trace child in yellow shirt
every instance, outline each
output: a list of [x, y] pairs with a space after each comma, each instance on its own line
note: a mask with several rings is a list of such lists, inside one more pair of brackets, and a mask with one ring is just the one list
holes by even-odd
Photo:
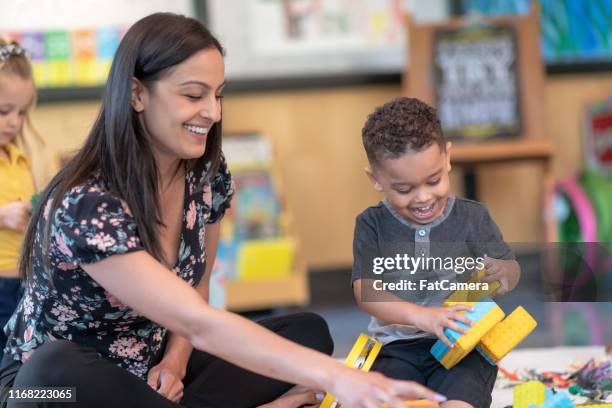
[[2, 330], [15, 309], [21, 293], [21, 282], [19, 278], [17, 265], [22, 238], [29, 220], [30, 200], [34, 192], [34, 187], [29, 162], [17, 145], [17, 140], [23, 137], [23, 126], [27, 119], [28, 112], [35, 99], [35, 91], [31, 66], [22, 47], [15, 43], [8, 43], [0, 39], [0, 241], [0, 360], [7, 340]]

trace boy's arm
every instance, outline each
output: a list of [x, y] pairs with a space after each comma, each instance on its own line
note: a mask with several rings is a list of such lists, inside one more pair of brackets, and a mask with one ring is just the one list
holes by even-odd
[[484, 263], [486, 271], [486, 275], [481, 281], [489, 283], [499, 281], [501, 286], [491, 295], [495, 297], [501, 296], [513, 290], [517, 285], [520, 279], [521, 273], [521, 269], [519, 264], [516, 260], [510, 259], [506, 260], [502, 259], [486, 258]]
[[353, 290], [356, 301], [360, 309], [382, 321], [393, 324], [411, 325], [415, 327], [414, 317], [423, 307], [406, 301], [386, 291], [374, 291], [373, 286], [374, 280], [368, 279], [359, 279], [354, 281], [353, 286]]
[[360, 309], [382, 321], [392, 324], [410, 325], [416, 327], [425, 332], [432, 333], [452, 348], [452, 343], [443, 332], [447, 327], [464, 334], [466, 331], [456, 323], [457, 320], [471, 326], [471, 321], [461, 311], [473, 310], [467, 305], [456, 305], [449, 307], [424, 307], [406, 301], [386, 291], [374, 291], [372, 284], [374, 280], [366, 279], [359, 279], [354, 281], [353, 286], [354, 295]]
[[503, 295], [515, 288], [520, 280], [521, 270], [520, 266], [516, 260], [513, 250], [504, 240], [501, 231], [491, 216], [488, 210], [485, 209], [477, 233], [478, 238], [484, 243], [483, 247], [486, 255], [484, 263], [486, 274], [482, 281], [492, 283], [490, 282], [500, 281], [500, 287], [491, 295], [495, 297]]

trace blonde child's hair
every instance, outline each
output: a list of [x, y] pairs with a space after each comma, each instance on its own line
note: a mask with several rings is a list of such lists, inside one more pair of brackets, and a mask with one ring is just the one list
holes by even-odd
[[[31, 80], [34, 84], [33, 70], [25, 50], [15, 41], [10, 41], [0, 38], [0, 75], [8, 73], [17, 75], [25, 80]], [[40, 135], [33, 126], [29, 115], [30, 111], [36, 104], [36, 93], [35, 93], [33, 102], [25, 116], [24, 122], [28, 132], [32, 134], [36, 140], [38, 147], [43, 147], [44, 143]], [[25, 151], [27, 156], [31, 156], [32, 147], [26, 139], [22, 128], [17, 136], [17, 145]]]
[[25, 79], [32, 79], [32, 69], [26, 54], [26, 52], [16, 41], [7, 41], [1, 38], [0, 39], [0, 71], [14, 73]]

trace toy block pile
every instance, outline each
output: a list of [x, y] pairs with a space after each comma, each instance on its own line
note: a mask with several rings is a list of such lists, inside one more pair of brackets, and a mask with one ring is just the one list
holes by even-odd
[[546, 387], [545, 384], [539, 381], [531, 381], [518, 385], [514, 389], [513, 408], [591, 408], [605, 408], [612, 407], [612, 403], [590, 402], [575, 405], [574, 403], [565, 392], [557, 392]]
[[[474, 311], [466, 311], [465, 315], [472, 323], [471, 327], [462, 322], [455, 322], [467, 332], [463, 334], [449, 328], [444, 329], [445, 334], [454, 346], [450, 347], [440, 340], [435, 343], [431, 350], [432, 355], [446, 368], [450, 369], [476, 348], [490, 364], [495, 365], [522, 341], [538, 324], [533, 318], [522, 306], [518, 306], [508, 317], [491, 298], [481, 296], [487, 296], [494, 292], [499, 286], [499, 282], [490, 283], [488, 290], [474, 291], [456, 291], [444, 302], [444, 306], [450, 306], [460, 304], [471, 306]], [[484, 270], [475, 274], [468, 282], [478, 282], [484, 275]]]

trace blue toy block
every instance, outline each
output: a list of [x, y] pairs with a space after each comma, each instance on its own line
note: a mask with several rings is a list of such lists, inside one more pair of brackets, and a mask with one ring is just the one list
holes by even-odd
[[[486, 298], [481, 301], [473, 304], [474, 311], [466, 311], [465, 315], [470, 321], [474, 323], [488, 313], [497, 304], [490, 298]], [[445, 343], [440, 340], [438, 340], [431, 349], [431, 352], [437, 360], [441, 360], [444, 355], [450, 348]], [[444, 332], [447, 337], [454, 344], [462, 334], [450, 328], [445, 328]], [[464, 329], [468, 330], [469, 326], [462, 322], [456, 321], [457, 324]]]
[[[473, 350], [484, 335], [496, 324], [503, 319], [504, 315], [503, 311], [489, 297], [480, 302], [458, 302], [455, 304], [463, 304], [471, 306], [475, 310], [464, 312], [464, 315], [474, 324], [471, 326], [459, 321], [455, 322], [467, 332], [463, 334], [449, 328], [445, 328], [444, 332], [454, 346], [452, 349], [440, 340], [435, 343], [431, 349], [431, 353], [445, 368], [450, 369], [469, 353]], [[448, 306], [455, 303], [449, 303]]]
[[538, 408], [574, 408], [574, 404], [572, 400], [563, 392], [559, 392], [553, 393], [552, 389], [546, 389], [546, 397], [545, 402]]

